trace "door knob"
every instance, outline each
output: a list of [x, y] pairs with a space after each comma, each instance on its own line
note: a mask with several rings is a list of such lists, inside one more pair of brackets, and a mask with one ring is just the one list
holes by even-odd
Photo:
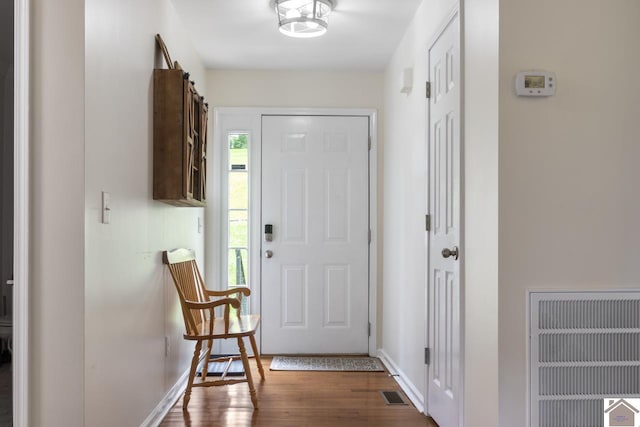
[[265, 257], [268, 258], [272, 258], [273, 256], [273, 252], [270, 250], [266, 250], [265, 253]]
[[445, 258], [453, 257], [454, 260], [457, 260], [459, 256], [459, 250], [457, 246], [455, 246], [451, 249], [445, 247], [442, 251], [442, 256]]

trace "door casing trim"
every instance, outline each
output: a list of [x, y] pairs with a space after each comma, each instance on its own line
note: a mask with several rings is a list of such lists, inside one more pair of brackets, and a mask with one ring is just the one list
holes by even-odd
[[[371, 242], [369, 246], [369, 321], [371, 325], [368, 347], [369, 356], [375, 356], [377, 352], [377, 317], [378, 259], [378, 171], [377, 130], [378, 126], [377, 109], [334, 108], [297, 108], [261, 107], [216, 107], [213, 114], [214, 144], [214, 165], [209, 165], [209, 170], [214, 172], [214, 182], [223, 183], [222, 174], [224, 170], [223, 157], [221, 150], [224, 134], [232, 128], [236, 131], [252, 131], [254, 144], [260, 147], [261, 143], [261, 116], [266, 115], [342, 116], [363, 116], [369, 118], [369, 132], [371, 139], [371, 149], [369, 153], [369, 222], [371, 230]], [[252, 201], [250, 218], [253, 218], [250, 238], [253, 243], [251, 250], [252, 258], [251, 271], [259, 271], [260, 260], [259, 255], [260, 227], [255, 227], [256, 221], [255, 215], [260, 213], [259, 196], [256, 200], [252, 191], [251, 199]], [[242, 116], [246, 118], [247, 127], [254, 127], [251, 129], [234, 126], [230, 127], [225, 126], [225, 122]], [[213, 220], [213, 229], [222, 233], [225, 225], [220, 219], [222, 215], [218, 214], [214, 216], [206, 215]], [[252, 311], [258, 310], [260, 301], [260, 289], [253, 289]], [[254, 166], [252, 170], [254, 175], [250, 181], [256, 185], [255, 177], [260, 181], [260, 170]], [[219, 194], [219, 200], [224, 200], [224, 190], [220, 185], [215, 193]], [[221, 269], [211, 265], [206, 271], [219, 271], [223, 274]], [[221, 277], [216, 277], [216, 281], [222, 283]], [[206, 247], [212, 249], [211, 245]]]
[[30, 216], [29, 195], [29, 158], [30, 154], [29, 131], [29, 82], [30, 76], [29, 47], [30, 13], [29, 0], [14, 0], [14, 140], [14, 307], [13, 332], [13, 425], [17, 427], [25, 427], [29, 426], [29, 371], [28, 367], [29, 359], [29, 310], [29, 220]]

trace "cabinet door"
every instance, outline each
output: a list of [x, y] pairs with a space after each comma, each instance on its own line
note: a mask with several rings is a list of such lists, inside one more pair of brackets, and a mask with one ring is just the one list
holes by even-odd
[[207, 162], [207, 146], [208, 114], [208, 107], [201, 98], [200, 100], [200, 134], [199, 157], [200, 163], [199, 172], [199, 200], [204, 202], [206, 199], [206, 184], [207, 172], [206, 168]]
[[197, 168], [196, 162], [197, 144], [197, 130], [196, 125], [197, 117], [196, 119], [197, 96], [193, 84], [186, 79], [184, 83], [185, 87], [184, 94], [185, 128], [183, 163], [183, 189], [184, 197], [188, 199], [194, 198], [195, 171]]

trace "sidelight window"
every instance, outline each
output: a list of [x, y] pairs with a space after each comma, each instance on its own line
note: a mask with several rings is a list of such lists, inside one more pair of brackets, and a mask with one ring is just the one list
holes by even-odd
[[[248, 153], [249, 143], [249, 133], [228, 133], [228, 141], [227, 218], [227, 284], [230, 289], [240, 286], [249, 286], [249, 218], [249, 157]], [[245, 297], [241, 309], [242, 314], [249, 314], [248, 301]]]

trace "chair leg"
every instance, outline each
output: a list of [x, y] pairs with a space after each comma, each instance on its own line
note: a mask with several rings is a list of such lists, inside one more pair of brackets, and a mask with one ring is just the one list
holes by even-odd
[[265, 380], [265, 376], [259, 353], [254, 335], [249, 335], [252, 348], [258, 369], [262, 380]]
[[188, 382], [185, 392], [183, 400], [183, 409], [187, 409], [191, 394], [191, 391], [193, 384], [201, 350], [202, 346], [202, 341], [197, 341], [197, 342], [192, 360], [191, 365]]
[[251, 370], [246, 351], [242, 336], [237, 338], [239, 348], [249, 387], [250, 395], [252, 403], [253, 403], [254, 409], [258, 409], [258, 403], [256, 393], [253, 382], [251, 374]]

